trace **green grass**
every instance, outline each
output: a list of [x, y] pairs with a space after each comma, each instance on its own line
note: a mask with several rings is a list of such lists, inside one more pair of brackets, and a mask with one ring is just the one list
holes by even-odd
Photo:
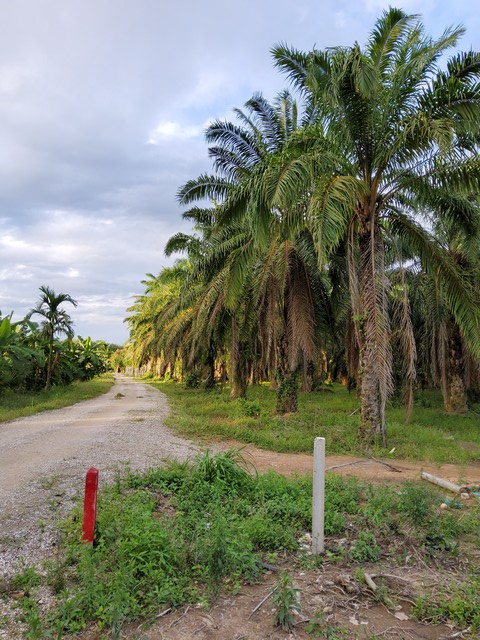
[[0, 422], [3, 422], [49, 410], [63, 408], [84, 400], [96, 397], [105, 393], [110, 389], [114, 382], [113, 376], [108, 373], [91, 380], [82, 382], [77, 381], [67, 386], [57, 387], [52, 387], [49, 391], [29, 392], [22, 393], [5, 390], [0, 396]]
[[[174, 462], [164, 468], [117, 478], [114, 485], [100, 491], [94, 547], [81, 543], [81, 508], [80, 504], [63, 524], [58, 552], [41, 571], [24, 564], [6, 592], [22, 589], [25, 593], [18, 602], [20, 617], [28, 628], [27, 638], [63, 637], [89, 628], [101, 637], [120, 638], [125, 623], [134, 620], [154, 620], [159, 611], [189, 603], [207, 606], [215, 600], [221, 588], [235, 595], [243, 584], [259, 580], [263, 562], [275, 562], [279, 569], [317, 570], [320, 564], [338, 565], [342, 572], [347, 565], [361, 582], [365, 563], [387, 562], [393, 566], [403, 567], [413, 547], [420, 562], [451, 573], [453, 582], [466, 577], [452, 575], [460, 544], [479, 545], [480, 508], [475, 505], [466, 513], [441, 511], [439, 493], [422, 483], [409, 483], [396, 490], [387, 486], [379, 492], [356, 480], [327, 475], [325, 490], [326, 505], [325, 516], [326, 550], [322, 557], [313, 557], [300, 544], [311, 525], [312, 478], [289, 479], [272, 472], [256, 476], [248, 473], [238, 450], [215, 455], [205, 454], [191, 464]], [[280, 574], [276, 600], [276, 622], [288, 628], [298, 595], [286, 574]], [[458, 605], [449, 610], [442, 599], [436, 600], [435, 616], [453, 619], [459, 625], [479, 623], [473, 607], [463, 610], [460, 606], [460, 594], [473, 592], [476, 583], [467, 582], [458, 593]], [[40, 581], [55, 597], [48, 612], [42, 613], [37, 604]], [[420, 618], [428, 617], [427, 600], [418, 600], [416, 615]], [[395, 604], [387, 592], [384, 601]]]
[[[321, 436], [327, 439], [328, 454], [364, 455], [364, 451], [356, 436], [359, 419], [359, 400], [354, 392], [350, 393], [341, 385], [334, 385], [331, 391], [300, 393], [298, 413], [284, 416], [275, 416], [275, 393], [266, 385], [249, 388], [246, 401], [230, 399], [228, 388], [209, 391], [190, 389], [173, 382], [151, 382], [168, 396], [172, 411], [167, 423], [181, 434], [210, 441], [214, 439], [234, 439], [274, 451], [312, 453], [314, 437]], [[472, 411], [466, 416], [448, 416], [443, 409], [441, 393], [433, 391], [418, 392], [411, 422], [405, 425], [405, 413], [402, 407], [389, 406], [387, 410], [387, 426], [388, 448], [376, 449], [373, 453], [380, 456], [446, 463], [466, 464], [480, 460], [480, 415]]]

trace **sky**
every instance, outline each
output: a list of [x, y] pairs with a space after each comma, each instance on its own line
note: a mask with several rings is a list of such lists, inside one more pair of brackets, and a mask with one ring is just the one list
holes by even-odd
[[121, 344], [127, 340], [126, 310], [144, 290], [142, 281], [147, 273], [156, 274], [178, 256], [164, 257], [164, 245], [178, 231], [191, 232], [175, 196], [181, 185], [211, 168], [203, 133], [209, 122], [218, 119], [234, 120], [233, 108], [240, 107], [258, 90], [270, 99], [289, 85], [273, 65], [270, 50], [281, 42], [301, 50], [364, 42], [378, 15], [391, 4], [421, 15], [428, 33], [439, 37], [446, 27], [462, 24], [466, 29], [459, 49], [480, 49], [480, 13], [472, 0], [377, 1], [373, 0], [203, 0], [0, 0], [0, 309], [3, 317], [13, 311], [15, 320], [21, 319], [39, 300], [39, 287], [45, 284], [78, 300], [78, 308], [64, 306], [73, 319], [76, 334]]

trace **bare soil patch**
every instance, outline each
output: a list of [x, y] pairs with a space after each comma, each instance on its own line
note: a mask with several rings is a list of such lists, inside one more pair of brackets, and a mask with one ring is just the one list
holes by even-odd
[[[376, 483], [390, 482], [395, 483], [410, 480], [419, 480], [422, 470], [457, 483], [478, 485], [480, 481], [480, 463], [465, 465], [421, 463], [416, 463], [411, 461], [391, 459], [385, 460], [347, 456], [330, 456], [326, 455], [326, 468], [333, 473], [350, 477], [354, 476], [367, 482]], [[313, 455], [282, 453], [263, 450], [251, 445], [246, 445], [234, 440], [219, 442], [218, 447], [223, 450], [235, 447], [244, 447], [242, 453], [246, 458], [260, 473], [272, 470], [286, 476], [311, 474], [313, 467]]]

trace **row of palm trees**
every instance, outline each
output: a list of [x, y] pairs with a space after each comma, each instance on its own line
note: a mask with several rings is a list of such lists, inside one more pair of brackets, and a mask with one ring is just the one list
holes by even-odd
[[52, 384], [67, 384], [75, 380], [87, 380], [107, 370], [110, 351], [105, 343], [101, 341], [93, 342], [90, 337], [74, 339], [73, 320], [64, 308], [65, 302], [77, 307], [77, 302], [67, 293], [57, 293], [48, 286], [41, 286], [39, 300], [22, 321], [12, 322], [12, 314], [3, 318], [0, 313], [0, 392], [5, 389], [26, 390], [49, 389]]
[[205, 131], [214, 171], [189, 181], [178, 191], [180, 204], [190, 207], [183, 215], [194, 227], [193, 235], [175, 234], [167, 244], [166, 253], [183, 252], [187, 258], [146, 281], [146, 291], [130, 309], [131, 351], [137, 364], [159, 357], [163, 368], [181, 365], [185, 372], [206, 371], [206, 386], [214, 384], [217, 368], [230, 379], [233, 395], [244, 395], [248, 380], [271, 380], [276, 386], [279, 412], [296, 410], [298, 375], [307, 389], [321, 379], [343, 377], [357, 387], [361, 403], [360, 435], [366, 442], [386, 439], [385, 407], [388, 397], [401, 388], [411, 409], [414, 384], [440, 385], [448, 411], [466, 411], [466, 387], [479, 387], [480, 329], [479, 253], [480, 223], [479, 209], [480, 161], [478, 153], [480, 102], [480, 55], [473, 52], [455, 54], [441, 67], [445, 53], [456, 46], [463, 29], [447, 29], [438, 40], [427, 35], [419, 19], [392, 7], [378, 19], [365, 46], [338, 47], [304, 53], [280, 44], [272, 52], [276, 68], [285, 73], [299, 100], [286, 90], [271, 103], [258, 93], [236, 112], [237, 123], [216, 121]]

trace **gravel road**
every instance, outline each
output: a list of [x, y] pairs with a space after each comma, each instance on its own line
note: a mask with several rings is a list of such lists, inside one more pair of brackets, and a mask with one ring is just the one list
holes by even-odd
[[0, 425], [0, 577], [9, 577], [17, 568], [21, 557], [30, 563], [38, 562], [53, 551], [56, 543], [55, 524], [59, 517], [67, 513], [83, 490], [86, 471], [93, 466], [99, 469], [99, 485], [112, 481], [116, 473], [127, 465], [137, 471], [160, 465], [166, 459], [184, 460], [195, 456], [199, 450], [192, 442], [177, 437], [163, 423], [168, 411], [167, 397], [153, 387], [117, 374], [115, 384], [107, 394], [63, 409], [46, 412]]

